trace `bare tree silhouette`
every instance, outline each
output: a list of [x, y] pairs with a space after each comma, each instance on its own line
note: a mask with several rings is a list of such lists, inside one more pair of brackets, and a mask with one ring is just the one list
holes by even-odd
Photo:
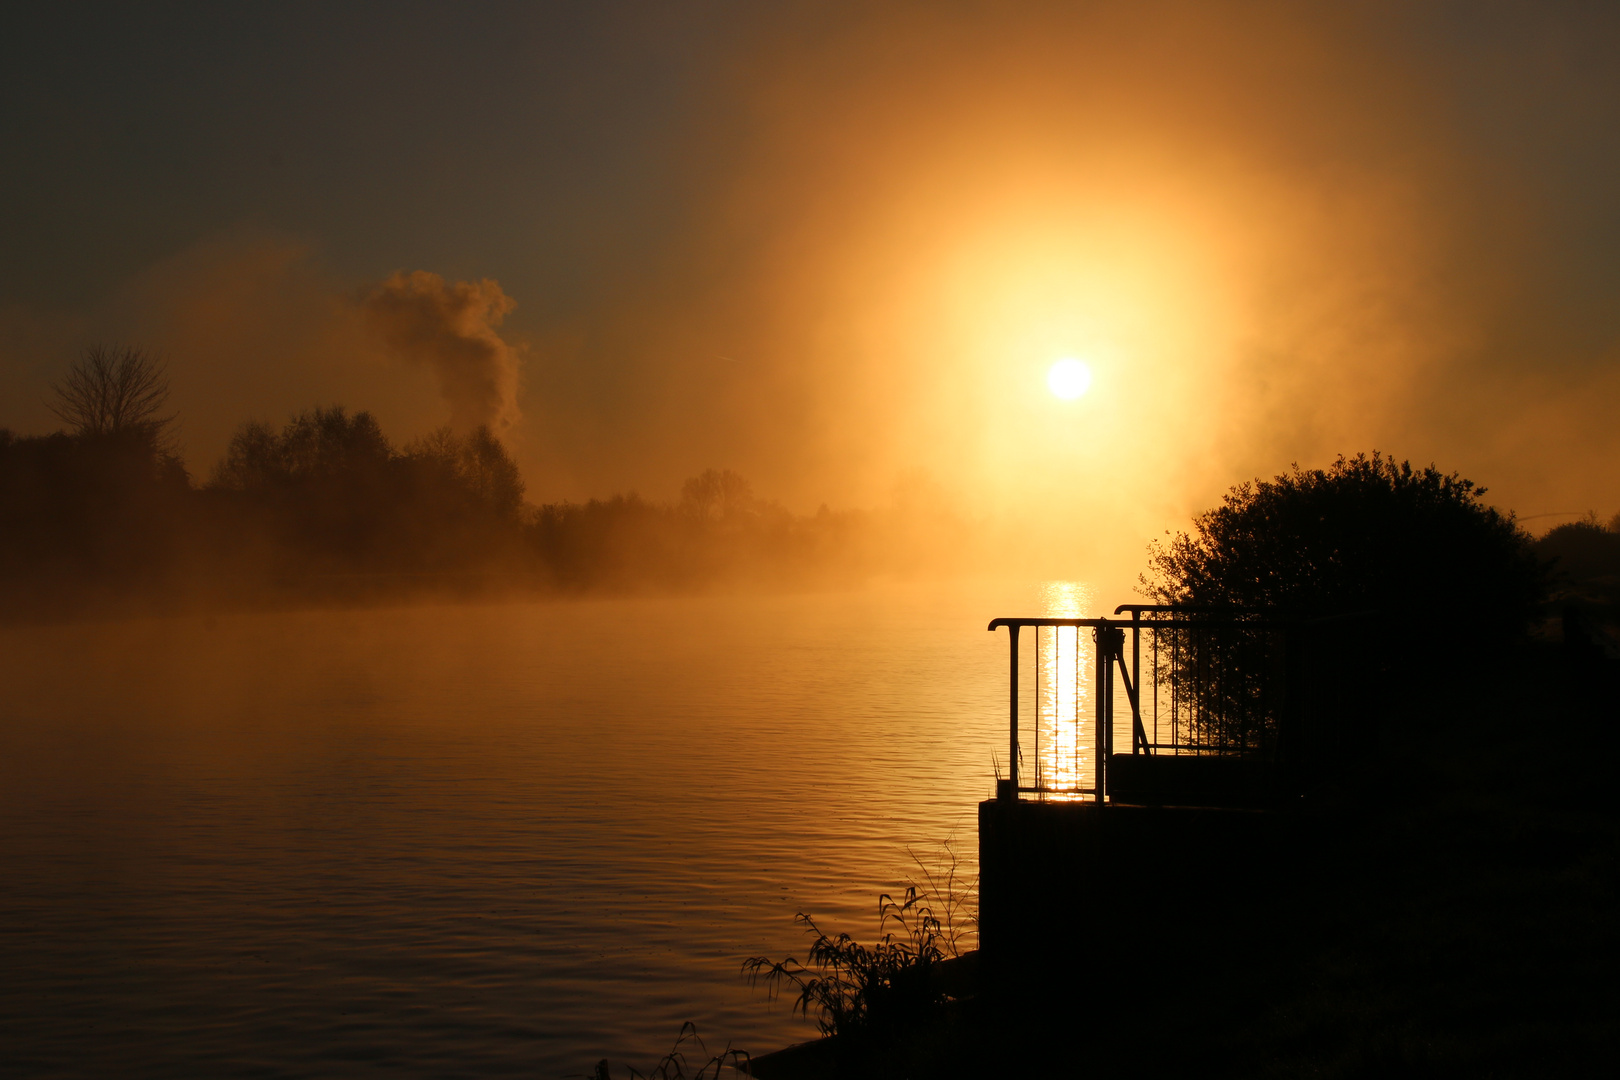
[[747, 480], [729, 469], [721, 470], [710, 468], [698, 476], [688, 479], [682, 488], [682, 507], [700, 519], [730, 519], [751, 509], [755, 503], [751, 486]]
[[51, 384], [55, 399], [47, 404], [53, 413], [81, 436], [140, 436], [158, 447], [175, 417], [161, 415], [169, 397], [169, 382], [164, 364], [152, 354], [136, 348], [92, 345], [61, 381]]

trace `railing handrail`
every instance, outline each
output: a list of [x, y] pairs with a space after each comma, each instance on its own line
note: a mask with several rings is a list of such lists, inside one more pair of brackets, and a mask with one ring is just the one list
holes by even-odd
[[[986, 630], [994, 631], [1004, 627], [1009, 630], [1009, 778], [1004, 782], [1014, 798], [1021, 791], [1048, 790], [1039, 786], [1032, 788], [1019, 785], [1019, 631], [1026, 627], [1092, 628], [1099, 642], [1095, 660], [1097, 667], [1095, 717], [1097, 747], [1092, 788], [1070, 790], [1092, 794], [1100, 804], [1106, 797], [1106, 759], [1113, 742], [1113, 680], [1115, 663], [1124, 682], [1131, 713], [1133, 750], [1152, 754], [1156, 750], [1181, 747], [1148, 739], [1141, 711], [1140, 639], [1142, 631], [1225, 629], [1268, 631], [1289, 630], [1314, 621], [1243, 617], [1247, 614], [1262, 614], [1261, 609], [1153, 604], [1123, 604], [1115, 608], [1113, 617], [999, 617], [990, 621]], [[1129, 661], [1124, 652], [1123, 630], [1132, 630]], [[1224, 747], [1188, 747], [1196, 751], [1222, 752]], [[1128, 612], [1129, 619], [1117, 617]]]
[[1104, 618], [1086, 618], [1004, 617], [992, 620], [987, 629], [993, 631], [1002, 627], [1047, 626], [1086, 626], [1095, 627], [1116, 625], [1117, 621]]
[[[1128, 628], [1133, 625], [1152, 626], [1175, 625], [1172, 620], [1156, 619], [1112, 619], [1105, 617], [1085, 618], [1025, 617], [998, 617], [989, 623], [987, 630], [994, 631], [1002, 627], [1055, 626], [1104, 628]], [[1199, 619], [1186, 621], [1186, 625], [1202, 627], [1242, 627], [1256, 629], [1285, 629], [1302, 624], [1295, 620], [1259, 619]], [[1189, 612], [1192, 609], [1165, 609]], [[1335, 616], [1334, 618], [1348, 618], [1353, 616]]]
[[1114, 613], [1117, 615], [1127, 611], [1138, 612], [1148, 611], [1159, 612], [1184, 612], [1193, 613], [1211, 611], [1244, 612], [1258, 612], [1266, 609], [1242, 605], [1203, 605], [1181, 604], [1123, 604], [1116, 607]]

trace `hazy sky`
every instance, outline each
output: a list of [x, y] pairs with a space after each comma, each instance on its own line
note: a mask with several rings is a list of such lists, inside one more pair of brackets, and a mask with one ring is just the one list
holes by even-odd
[[[190, 466], [205, 477], [236, 423], [336, 401], [372, 410], [399, 441], [444, 423], [494, 422], [516, 451], [536, 502], [634, 489], [665, 499], [705, 466], [732, 467], [793, 508], [882, 504], [906, 483], [1054, 534], [1085, 557], [1132, 553], [1240, 480], [1371, 448], [1470, 475], [1522, 516], [1620, 506], [1620, 4], [741, 3], [393, 4], [40, 5], [6, 15], [0, 38], [0, 426], [48, 431], [44, 388], [92, 341], [137, 343], [168, 358]], [[1046, 367], [1061, 356], [1081, 356], [1096, 374], [1088, 395], [1063, 403], [1045, 390]]]

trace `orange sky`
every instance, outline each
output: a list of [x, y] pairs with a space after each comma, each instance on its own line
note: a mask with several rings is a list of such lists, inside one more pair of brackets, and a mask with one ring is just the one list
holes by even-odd
[[[43, 388], [90, 341], [136, 342], [168, 357], [191, 469], [205, 477], [236, 423], [335, 401], [373, 410], [399, 441], [445, 422], [497, 421], [517, 453], [537, 502], [636, 489], [666, 499], [703, 467], [731, 467], [792, 507], [882, 505], [905, 483], [1040, 535], [1057, 571], [1142, 563], [1142, 545], [1246, 478], [1372, 448], [1474, 477], [1521, 515], [1620, 507], [1620, 146], [1620, 15], [1602, 6], [1530, 4], [968, 4], [596, 6], [578, 12], [400, 7], [385, 20], [292, 7], [275, 18], [198, 10], [70, 26], [48, 13], [5, 46], [16, 109], [0, 132], [18, 152], [4, 176], [8, 243], [0, 263], [0, 426], [47, 431]], [[1045, 369], [1065, 354], [1089, 361], [1095, 384], [1074, 403], [1047, 393]]]

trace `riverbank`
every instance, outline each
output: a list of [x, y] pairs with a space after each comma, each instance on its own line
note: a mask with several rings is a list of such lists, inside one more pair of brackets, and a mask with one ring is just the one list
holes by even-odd
[[1295, 815], [1292, 849], [1240, 875], [1210, 868], [1136, 900], [1098, 925], [1076, 925], [1064, 896], [1037, 898], [1046, 919], [1041, 942], [985, 962], [977, 980], [923, 1030], [855, 1054], [829, 1041], [759, 1058], [754, 1075], [773, 1080], [806, 1076], [949, 1076], [1094, 1071], [1113, 1077], [1233, 1077], [1438, 1075], [1522, 1076], [1584, 1073], [1620, 1046], [1620, 1002], [1611, 975], [1620, 963], [1620, 821], [1613, 775], [1620, 746], [1620, 667], [1612, 659], [1541, 643], [1486, 684], [1450, 686], [1430, 698], [1396, 705], [1388, 726], [1415, 734], [1380, 773], [1357, 778], [1331, 804]]

